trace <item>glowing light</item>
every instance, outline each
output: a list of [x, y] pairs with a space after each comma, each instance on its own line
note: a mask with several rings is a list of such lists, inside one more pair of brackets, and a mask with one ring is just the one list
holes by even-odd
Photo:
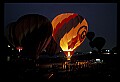
[[100, 62], [100, 59], [96, 59], [97, 62]]
[[76, 13], [64, 13], [62, 14], [61, 14], [55, 17], [52, 21], [53, 31], [52, 35], [54, 39], [57, 43], [58, 44], [59, 44], [61, 48], [64, 52], [67, 58], [67, 60], [70, 60], [71, 56], [74, 54], [74, 50], [79, 46], [82, 44], [86, 37], [86, 33], [88, 32], [88, 24], [85, 18], [82, 17]]
[[90, 51], [89, 53], [91, 54], [93, 52]]
[[20, 53], [21, 50], [23, 50], [23, 47], [18, 46], [17, 48], [16, 46], [17, 51], [18, 49]]
[[49, 77], [48, 79], [52, 77], [53, 76], [53, 72]]
[[19, 53], [20, 51], [22, 49], [19, 49]]
[[107, 51], [110, 52], [110, 50]]
[[10, 45], [7, 46], [10, 47]]
[[70, 57], [70, 52], [68, 52], [68, 57]]
[[67, 59], [67, 60], [71, 60], [71, 56], [72, 56], [70, 51], [67, 51], [67, 57], [66, 55]]
[[118, 53], [113, 53], [116, 54]]
[[10, 61], [10, 56], [7, 56], [7, 61]]
[[109, 53], [102, 53], [105, 54], [111, 54]]
[[14, 50], [14, 48], [11, 49]]

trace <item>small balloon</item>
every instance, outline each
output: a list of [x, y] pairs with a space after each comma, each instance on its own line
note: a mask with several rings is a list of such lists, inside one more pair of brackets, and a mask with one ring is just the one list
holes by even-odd
[[98, 50], [99, 51], [102, 49], [105, 44], [106, 40], [102, 37], [96, 37], [93, 41], [94, 45]]
[[87, 39], [88, 38], [91, 42], [95, 36], [95, 33], [93, 32], [88, 32], [86, 35]]

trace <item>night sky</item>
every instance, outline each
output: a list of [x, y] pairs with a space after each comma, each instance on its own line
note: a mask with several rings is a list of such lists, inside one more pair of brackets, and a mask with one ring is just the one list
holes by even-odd
[[[56, 16], [62, 13], [70, 12], [77, 13], [86, 19], [88, 23], [88, 29], [89, 31], [93, 31], [95, 33], [95, 37], [104, 37], [106, 39], [106, 43], [103, 48], [106, 49], [111, 49], [116, 46], [117, 46], [117, 13], [117, 3], [4, 3], [4, 32], [5, 32], [7, 24], [8, 24], [15, 21], [20, 17], [26, 14], [37, 14], [42, 15], [46, 17], [51, 21]], [[91, 49], [89, 45], [89, 40], [86, 38], [84, 42], [78, 47], [76, 51], [84, 51], [82, 52], [90, 51]]]

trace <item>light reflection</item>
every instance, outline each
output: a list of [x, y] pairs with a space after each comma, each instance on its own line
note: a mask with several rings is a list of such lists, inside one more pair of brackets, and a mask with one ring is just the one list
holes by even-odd
[[49, 75], [51, 76], [48, 77], [49, 80], [53, 75], [53, 73]]
[[63, 63], [63, 65], [62, 66], [64, 70], [69, 71], [73, 70], [74, 69], [89, 68], [90, 68], [93, 63], [92, 63], [88, 61], [77, 61], [74, 63], [67, 62]]

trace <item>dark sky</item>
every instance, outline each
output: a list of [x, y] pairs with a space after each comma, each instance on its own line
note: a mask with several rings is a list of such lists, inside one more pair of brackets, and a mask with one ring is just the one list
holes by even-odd
[[[47, 17], [51, 22], [53, 18], [59, 14], [69, 12], [77, 13], [86, 19], [88, 23], [88, 29], [89, 31], [93, 31], [95, 33], [95, 37], [104, 37], [106, 39], [106, 43], [103, 48], [107, 49], [111, 49], [117, 45], [117, 12], [117, 3], [4, 3], [4, 28], [6, 28], [7, 24], [8, 24], [15, 21], [20, 17], [26, 14], [30, 14], [30, 13], [34, 14], [38, 14], [42, 15], [46, 17]], [[89, 51], [92, 49], [89, 46], [89, 40], [86, 38], [84, 42], [82, 43], [80, 47], [78, 47], [76, 51]], [[3, 30], [5, 31], [7, 29]]]

